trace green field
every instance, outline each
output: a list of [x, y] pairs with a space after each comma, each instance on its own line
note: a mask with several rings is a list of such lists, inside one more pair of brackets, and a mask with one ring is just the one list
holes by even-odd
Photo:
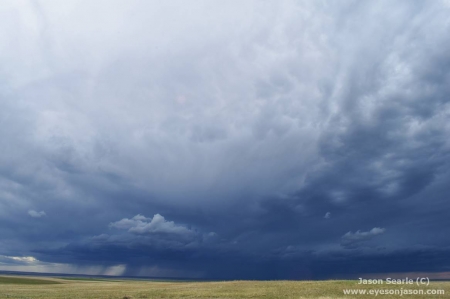
[[[0, 298], [22, 299], [43, 298], [49, 299], [54, 298], [68, 299], [77, 298], [88, 299], [92, 298], [100, 299], [149, 298], [320, 298], [324, 299], [339, 298], [370, 298], [376, 296], [370, 295], [343, 295], [343, 289], [357, 288], [372, 289], [378, 288], [389, 289], [418, 289], [414, 286], [372, 286], [360, 287], [356, 281], [235, 281], [213, 282], [166, 282], [134, 280], [121, 280], [111, 281], [99, 279], [68, 279], [56, 278], [0, 276]], [[450, 290], [450, 282], [432, 282], [429, 286], [422, 289], [440, 289], [445, 290], [445, 295], [377, 295], [381, 298], [449, 298]]]

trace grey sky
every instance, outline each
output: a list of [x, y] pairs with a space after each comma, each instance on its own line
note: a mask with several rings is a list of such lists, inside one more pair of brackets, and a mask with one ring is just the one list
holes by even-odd
[[317, 278], [362, 274], [372, 262], [372, 272], [386, 273], [414, 271], [450, 272], [449, 233], [450, 73], [450, 1], [150, 1], [35, 1], [1, 1], [0, 15], [0, 270], [67, 271], [75, 273], [177, 276], [212, 278]]

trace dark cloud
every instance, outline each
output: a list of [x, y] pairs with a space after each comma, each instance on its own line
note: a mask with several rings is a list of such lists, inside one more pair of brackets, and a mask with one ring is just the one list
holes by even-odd
[[285, 1], [280, 2], [212, 3], [201, 0], [188, 6], [179, 0], [162, 3], [95, 3], [73, 0], [70, 5], [40, 2], [4, 4], [0, 9], [0, 44], [0, 139], [0, 269], [27, 269], [81, 273], [178, 276], [213, 278], [324, 278], [369, 273], [390, 273], [410, 271], [448, 271], [449, 186], [450, 44], [448, 15], [450, 8], [448, 1], [425, 2], [389, 1], [328, 3]]

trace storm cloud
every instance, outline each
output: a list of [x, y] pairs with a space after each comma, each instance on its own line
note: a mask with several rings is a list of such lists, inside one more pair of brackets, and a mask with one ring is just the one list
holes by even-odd
[[366, 273], [449, 272], [450, 188], [450, 3], [446, 1], [220, 1], [77, 1], [35, 1], [2, 1], [0, 11], [0, 269], [100, 274], [216, 278], [281, 279], [347, 277]]

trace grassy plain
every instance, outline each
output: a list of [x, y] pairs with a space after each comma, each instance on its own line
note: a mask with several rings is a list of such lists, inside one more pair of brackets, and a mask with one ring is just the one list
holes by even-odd
[[[376, 289], [397, 289], [404, 288], [414, 289], [418, 287], [410, 286], [359, 286], [356, 281], [234, 281], [212, 282], [168, 282], [133, 280], [71, 279], [32, 277], [0, 276], [0, 298], [21, 299], [50, 299], [54, 298], [63, 299], [94, 299], [169, 298], [305, 298], [319, 298], [323, 299], [340, 298], [369, 298], [375, 296], [365, 295], [343, 295], [343, 289]], [[450, 282], [433, 282], [423, 289], [445, 289], [445, 295], [380, 295], [377, 297], [386, 298], [449, 298], [450, 290]]]

